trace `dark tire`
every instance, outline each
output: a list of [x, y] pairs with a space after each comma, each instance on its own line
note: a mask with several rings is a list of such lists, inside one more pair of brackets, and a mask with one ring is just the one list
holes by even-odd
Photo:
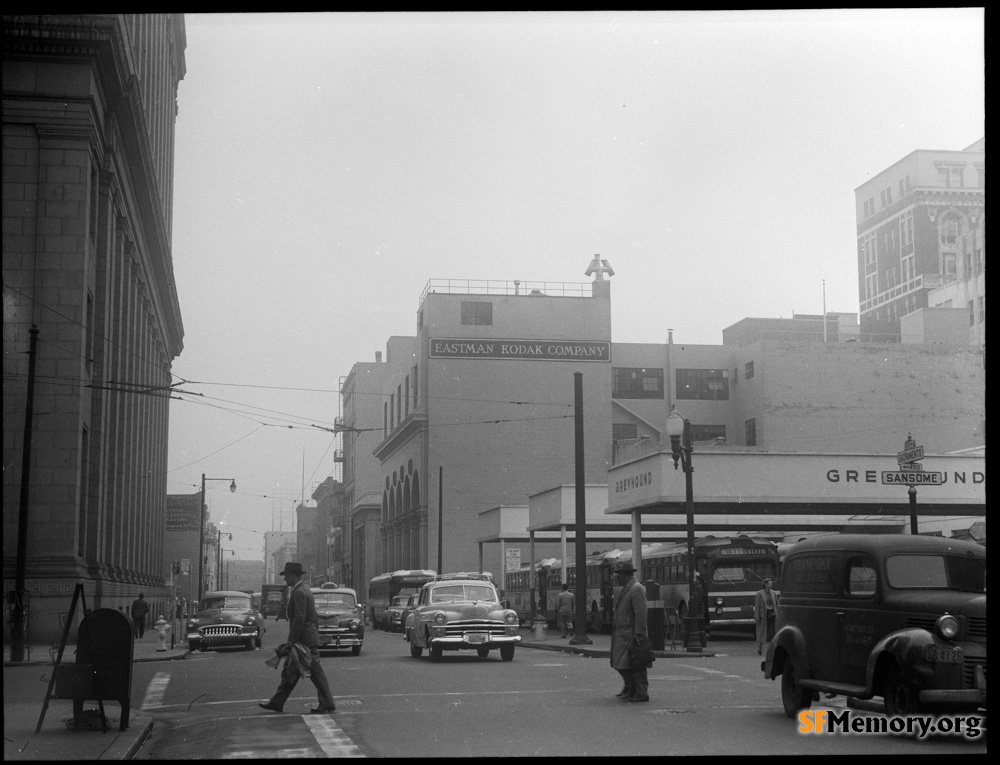
[[515, 650], [515, 645], [503, 645], [500, 647], [500, 651], [501, 659], [505, 662], [513, 661]]
[[201, 645], [200, 641], [192, 640], [188, 642], [189, 651], [193, 652], [197, 651], [201, 649]]
[[892, 717], [914, 715], [919, 713], [920, 707], [917, 689], [904, 679], [898, 666], [894, 665], [887, 673], [883, 686], [882, 693], [885, 705], [886, 715]]
[[786, 657], [781, 680], [782, 703], [787, 716], [794, 719], [801, 710], [810, 708], [813, 696], [812, 691], [799, 685], [799, 669], [790, 657]]
[[244, 641], [244, 648], [251, 651], [254, 650], [254, 641], [252, 638]]
[[438, 646], [429, 646], [429, 654], [431, 661], [436, 663], [441, 661], [442, 657], [442, 649]]
[[352, 655], [355, 656], [359, 656], [361, 652], [362, 646], [358, 645], [354, 646], [352, 646], [351, 651]]
[[480, 658], [488, 658], [490, 651], [489, 647], [483, 646], [479, 646], [481, 647], [477, 647], [477, 653]]

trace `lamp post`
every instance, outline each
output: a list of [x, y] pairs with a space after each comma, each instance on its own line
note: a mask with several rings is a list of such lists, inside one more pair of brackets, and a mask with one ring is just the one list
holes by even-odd
[[226, 478], [207, 478], [203, 472], [201, 484], [201, 501], [200, 520], [198, 561], [199, 565], [198, 600], [201, 601], [204, 594], [204, 571], [206, 559], [205, 552], [205, 542], [206, 504], [205, 499], [206, 485], [206, 481], [211, 480], [231, 480], [230, 491], [236, 493], [236, 484], [234, 479]]
[[689, 595], [688, 609], [686, 616], [687, 625], [686, 652], [700, 652], [701, 648], [700, 641], [699, 616], [702, 605], [695, 584], [695, 559], [694, 548], [695, 544], [694, 525], [693, 480], [692, 451], [690, 421], [680, 415], [673, 407], [666, 421], [666, 432], [670, 438], [673, 462], [676, 470], [680, 464], [685, 474], [686, 494], [687, 556]]

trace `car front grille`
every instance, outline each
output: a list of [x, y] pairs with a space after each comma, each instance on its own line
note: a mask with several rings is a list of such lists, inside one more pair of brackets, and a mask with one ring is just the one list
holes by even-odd
[[460, 637], [467, 634], [487, 634], [500, 637], [505, 636], [505, 625], [502, 621], [484, 620], [464, 620], [466, 621], [449, 622], [445, 627], [447, 636], [455, 636]]
[[975, 688], [975, 669], [976, 665], [981, 665], [985, 677], [987, 666], [985, 657], [976, 658], [965, 656], [963, 663], [963, 668], [962, 687], [968, 689]]
[[986, 619], [984, 615], [983, 617], [968, 617], [966, 621], [966, 634], [968, 639], [978, 642], [986, 642]]
[[202, 635], [207, 638], [218, 637], [231, 637], [238, 636], [242, 633], [242, 629], [236, 625], [220, 625], [205, 627], [202, 631]]

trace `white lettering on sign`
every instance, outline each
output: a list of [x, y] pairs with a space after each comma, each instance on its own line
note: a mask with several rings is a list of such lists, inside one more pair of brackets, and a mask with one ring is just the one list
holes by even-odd
[[[956, 484], [980, 484], [985, 483], [985, 473], [980, 471], [954, 471], [950, 474], [946, 472], [931, 472], [919, 470], [909, 470], [905, 471], [883, 471], [883, 475], [887, 473], [915, 473], [920, 472], [926, 475], [936, 475], [941, 477], [940, 484], [946, 484], [950, 481]], [[844, 470], [832, 469], [827, 471], [826, 476], [827, 481], [833, 483], [879, 483], [878, 471], [872, 470]], [[924, 479], [925, 483], [929, 484], [933, 483], [934, 479]], [[899, 483], [907, 484], [907, 481], [899, 481]], [[889, 483], [883, 479], [882, 484]]]
[[430, 343], [430, 358], [473, 358], [511, 360], [522, 360], [531, 359], [555, 361], [569, 360], [580, 361], [610, 361], [610, 342], [599, 341], [512, 340], [460, 339], [451, 339], [431, 338]]

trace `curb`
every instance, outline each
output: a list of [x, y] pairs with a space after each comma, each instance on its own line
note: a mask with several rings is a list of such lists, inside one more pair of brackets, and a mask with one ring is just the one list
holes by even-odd
[[[138, 658], [133, 658], [132, 664], [139, 663], [158, 662], [180, 660], [186, 659], [190, 652], [188, 649], [180, 653], [176, 651], [168, 655]], [[36, 660], [16, 662], [7, 660], [3, 661], [3, 667], [51, 666], [54, 666], [54, 662], [49, 658], [44, 660]]]
[[[127, 732], [120, 733], [116, 740], [95, 759], [100, 760], [130, 760], [134, 759], [154, 728], [154, 718], [149, 714], [142, 712], [136, 712]], [[132, 730], [137, 728], [141, 725], [141, 730]]]

